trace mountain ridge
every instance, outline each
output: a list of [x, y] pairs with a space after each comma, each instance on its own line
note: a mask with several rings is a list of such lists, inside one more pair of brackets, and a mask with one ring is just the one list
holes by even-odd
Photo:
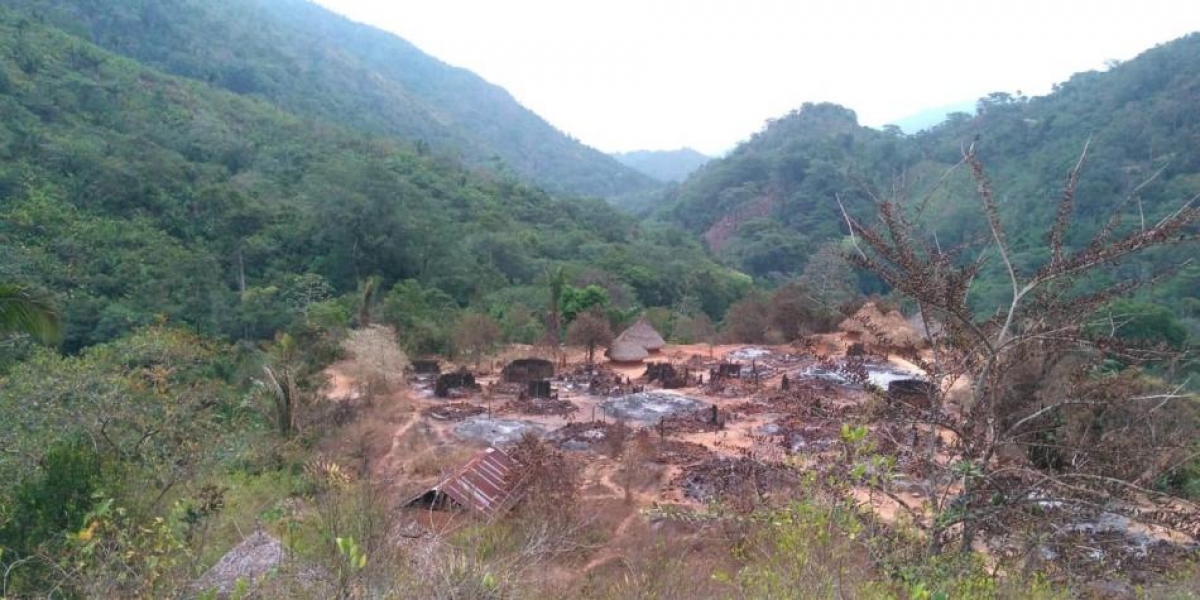
[[709, 161], [710, 157], [688, 147], [684, 147], [674, 150], [640, 150], [610, 154], [622, 163], [664, 183], [674, 183], [682, 181], [689, 175]]
[[[871, 194], [900, 193], [919, 199], [961, 160], [964, 146], [974, 143], [995, 187], [1002, 196], [1001, 214], [1011, 227], [1015, 256], [1025, 269], [1045, 261], [1043, 233], [1054, 218], [1053, 211], [1065, 177], [1087, 144], [1088, 154], [1066, 242], [1074, 248], [1086, 243], [1114, 211], [1125, 211], [1123, 226], [1160, 217], [1200, 190], [1200, 102], [1200, 33], [1159, 45], [1109, 70], [1080, 73], [1055, 86], [1049, 95], [1028, 98], [996, 92], [978, 100], [974, 114], [956, 113], [939, 125], [909, 137], [894, 128], [878, 130], [860, 125], [853, 110], [832, 104], [810, 103], [773, 121], [724, 157], [716, 159], [652, 203], [655, 216], [721, 243], [712, 249], [724, 262], [759, 278], [785, 280], [803, 274], [809, 259], [827, 246], [837, 246], [846, 236], [840, 204], [853, 214], [866, 217], [874, 209]], [[923, 219], [945, 247], [968, 243], [977, 235], [986, 233], [973, 182], [961, 168], [933, 195]], [[1185, 275], [1159, 294], [1176, 297], [1170, 304], [1183, 308], [1180, 299], [1200, 295], [1200, 272], [1187, 266]], [[1158, 254], [1122, 267], [1126, 276], [1170, 263], [1167, 256]], [[980, 307], [1002, 298], [1004, 286], [982, 285]], [[1194, 329], [1200, 328], [1200, 306], [1185, 309]], [[1124, 201], [1135, 189], [1140, 203]], [[754, 207], [771, 206], [766, 215]]]
[[669, 228], [643, 226], [597, 199], [555, 197], [522, 181], [418, 150], [408, 143], [293, 114], [261, 98], [230, 92], [198, 81], [161, 72], [51, 26], [31, 21], [0, 6], [0, 198], [0, 275], [55, 291], [62, 303], [66, 350], [75, 351], [118, 337], [141, 325], [170, 320], [212, 337], [261, 340], [294, 326], [299, 305], [352, 293], [367, 278], [378, 277], [382, 285], [418, 290], [448, 306], [465, 306], [502, 315], [522, 309], [527, 318], [544, 305], [539, 279], [550, 268], [564, 267], [571, 275], [587, 272], [626, 295], [625, 305], [670, 305], [686, 292], [718, 316], [747, 284], [744, 277], [709, 261], [697, 242]]
[[605, 197], [650, 190], [657, 186], [653, 180], [563, 133], [517, 102], [507, 91], [462, 68], [448, 65], [393, 34], [353, 21], [306, 0], [165, 0], [151, 3], [127, 0], [98, 4], [84, 0], [5, 0], [3, 4], [80, 36], [104, 48], [173, 74], [197, 80], [241, 94], [263, 97], [294, 113], [342, 123], [376, 135], [387, 135], [460, 158], [473, 165], [513, 172], [551, 191]]

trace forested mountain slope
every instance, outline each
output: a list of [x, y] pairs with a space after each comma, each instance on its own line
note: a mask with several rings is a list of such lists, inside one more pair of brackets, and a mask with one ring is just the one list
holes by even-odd
[[666, 150], [656, 151], [644, 150], [612, 154], [620, 162], [662, 182], [677, 182], [682, 181], [689, 175], [705, 163], [711, 158], [691, 148], [682, 148], [677, 150]]
[[[759, 277], [786, 277], [803, 272], [809, 257], [846, 234], [837, 199], [856, 215], [870, 215], [869, 194], [899, 194], [918, 199], [961, 159], [964, 147], [974, 142], [1002, 201], [1001, 210], [1013, 233], [1018, 267], [1031, 268], [1046, 259], [1045, 232], [1052, 221], [1066, 175], [1091, 139], [1073, 216], [1075, 223], [1066, 241], [1073, 248], [1085, 243], [1119, 207], [1126, 228], [1159, 218], [1200, 191], [1200, 33], [1155, 48], [1108, 71], [1077, 74], [1045, 97], [1026, 98], [997, 93], [980, 100], [976, 115], [958, 113], [937, 128], [908, 137], [896, 129], [875, 130], [858, 125], [853, 111], [832, 105], [809, 105], [771, 123], [724, 158], [708, 163], [662, 201], [659, 215], [705, 237], [709, 246], [731, 263]], [[947, 248], [980, 236], [983, 214], [967, 169], [958, 169], [929, 203], [921, 219]], [[1159, 293], [1193, 319], [1200, 318], [1200, 270], [1192, 266]], [[1169, 263], [1168, 256], [1158, 255], [1114, 271], [1116, 278], [1143, 275]]]
[[483, 311], [495, 294], [510, 294], [497, 303], [541, 305], [540, 279], [551, 265], [594, 270], [631, 290], [633, 303], [668, 306], [689, 294], [717, 316], [745, 284], [742, 278], [706, 260], [700, 246], [679, 232], [644, 229], [598, 200], [561, 200], [511, 178], [469, 168], [452, 159], [411, 149], [412, 145], [289, 114], [257, 97], [232, 93], [151, 69], [11, 10], [0, 8], [0, 256], [0, 278], [35, 283], [57, 294], [65, 312], [66, 348], [71, 350], [118, 337], [131, 328], [160, 318], [189, 325], [204, 335], [255, 338], [267, 337], [315, 300], [351, 292], [367, 277], [380, 276], [385, 286], [410, 279], [462, 306], [471, 301]]
[[295, 114], [347, 125], [371, 134], [393, 136], [464, 159], [469, 164], [510, 170], [548, 190], [603, 197], [648, 190], [656, 185], [650, 178], [563, 134], [515, 101], [505, 90], [489, 83], [469, 71], [444, 64], [394, 35], [350, 21], [305, 0], [2, 0], [0, 5], [24, 12], [30, 20], [58, 26], [100, 46], [166, 72], [210, 84], [238, 94], [263, 98]]

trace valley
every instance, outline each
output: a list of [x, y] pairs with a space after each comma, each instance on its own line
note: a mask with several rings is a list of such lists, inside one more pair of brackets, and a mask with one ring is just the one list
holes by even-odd
[[[863, 125], [854, 109], [804, 94], [718, 157], [686, 148], [604, 154], [527, 108], [507, 89], [391, 33], [301, 0], [0, 0], [0, 479], [0, 598], [1200, 598], [1200, 318], [1200, 32], [1164, 41], [1129, 59], [1067, 77], [1039, 97], [998, 91], [918, 132]], [[681, 113], [700, 101], [660, 101], [699, 73], [726, 108], [689, 123], [635, 134], [690, 136], [739, 116], [762, 91], [710, 79], [726, 69], [779, 72], [778, 83], [821, 81], [829, 98], [873, 78], [864, 71], [823, 79], [780, 52], [738, 63], [739, 46], [675, 47], [686, 15], [629, 14], [638, 36], [613, 35], [590, 69], [557, 54], [523, 65], [564, 89], [607, 76], [620, 101], [590, 116], [617, 133], [644, 106]], [[515, 4], [512, 44], [558, 39]], [[613, 66], [632, 56], [659, 69], [649, 84]], [[627, 46], [654, 32], [654, 57]], [[443, 27], [468, 32], [471, 9]], [[926, 66], [887, 66], [891, 80]]]

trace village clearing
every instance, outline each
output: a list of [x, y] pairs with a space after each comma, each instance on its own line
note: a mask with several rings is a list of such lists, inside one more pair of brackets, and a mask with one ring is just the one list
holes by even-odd
[[[708, 552], [704, 530], [717, 514], [748, 514], [758, 508], [781, 506], [804, 491], [806, 473], [819, 474], [833, 462], [824, 459], [846, 451], [843, 423], [867, 423], [867, 450], [895, 458], [894, 482], [886, 496], [863, 488], [853, 494], [885, 524], [922, 518], [925, 489], [919, 460], [912, 460], [912, 440], [928, 432], [911, 423], [888, 421], [888, 387], [892, 382], [922, 379], [914, 363], [924, 357], [879, 354], [860, 358], [858, 378], [841, 367], [857, 336], [840, 333], [814, 336], [803, 345], [667, 345], [640, 363], [619, 363], [601, 359], [588, 365], [583, 349], [569, 347], [556, 356], [542, 347], [514, 346], [484, 364], [438, 364], [441, 374], [470, 372], [472, 384], [448, 389], [444, 398], [434, 393], [438, 374], [408, 374], [406, 384], [374, 394], [354, 356], [327, 368], [326, 399], [356, 407], [355, 421], [323, 444], [322, 453], [382, 489], [401, 544], [428, 548], [483, 517], [462, 506], [409, 506], [409, 500], [435, 489], [486, 448], [508, 449], [524, 435], [533, 435], [563, 452], [582, 473], [573, 496], [589, 524], [602, 532], [597, 543], [579, 550], [578, 564], [547, 566], [542, 575], [570, 589], [592, 576], [609, 576], [629, 565], [623, 559], [657, 539], [691, 540], [693, 550]], [[1096, 552], [1150, 554], [1170, 543], [1193, 543], [1158, 531], [1098, 522], [1078, 524], [1082, 533], [1108, 536], [1109, 545]], [[528, 397], [524, 383], [505, 382], [504, 369], [512, 360], [538, 357], [554, 363], [550, 398]], [[649, 364], [670, 364], [680, 378], [669, 390], [647, 379]], [[957, 411], [967, 383], [960, 380], [946, 393], [948, 411]], [[981, 539], [977, 548], [985, 557], [1002, 551], [1003, 540]], [[941, 432], [944, 447], [954, 440]], [[502, 509], [486, 519], [504, 518]], [[713, 380], [724, 368], [727, 376]]]

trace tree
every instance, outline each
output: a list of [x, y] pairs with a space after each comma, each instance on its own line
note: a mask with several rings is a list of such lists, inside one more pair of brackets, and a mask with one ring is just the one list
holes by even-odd
[[548, 269], [546, 273], [547, 286], [549, 294], [548, 300], [547, 327], [546, 336], [552, 347], [557, 348], [561, 338], [561, 317], [560, 313], [563, 293], [566, 283], [566, 276], [563, 267], [558, 267], [554, 269]]
[[455, 323], [451, 336], [453, 347], [458, 354], [470, 357], [477, 366], [482, 357], [494, 351], [498, 344], [503, 341], [504, 335], [499, 324], [489, 316], [477, 313], [465, 313]]
[[576, 316], [569, 326], [567, 333], [567, 344], [587, 347], [587, 360], [590, 365], [594, 360], [596, 346], [609, 345], [615, 339], [608, 317], [600, 307], [594, 306]]
[[395, 328], [400, 341], [411, 354], [418, 355], [445, 353], [450, 350], [449, 331], [459, 309], [453, 298], [436, 288], [427, 287], [415, 280], [409, 279], [396, 284], [388, 293], [383, 302], [383, 320]]
[[360, 285], [358, 301], [358, 327], [365, 328], [371, 326], [372, 314], [379, 286], [382, 280], [377, 276], [371, 276], [364, 280]]
[[1173, 311], [1161, 305], [1124, 299], [1113, 303], [1100, 317], [1106, 318], [1107, 333], [1123, 340], [1137, 343], [1154, 344], [1164, 344], [1170, 348], [1181, 349], [1187, 342], [1188, 332]]
[[801, 283], [793, 282], [774, 290], [768, 303], [768, 317], [771, 328], [781, 334], [784, 341], [792, 341], [803, 335], [834, 330], [836, 325], [835, 312], [830, 307], [815, 299], [809, 289]]
[[845, 257], [845, 250], [840, 243], [830, 242], [821, 246], [819, 250], [808, 259], [799, 282], [808, 289], [814, 299], [828, 307], [836, 307], [852, 299], [858, 294], [856, 277]]
[[[1018, 265], [990, 182], [972, 144], [964, 155], [980, 200], [988, 243], [973, 258], [966, 255], [970, 247], [946, 248], [922, 235], [911, 220], [924, 205], [907, 206], [902, 199], [876, 198], [880, 226], [868, 225], [841, 209], [856, 244], [851, 261], [879, 276], [897, 292], [916, 301], [922, 319], [941, 323], [944, 333], [933, 338], [933, 359], [923, 364], [935, 386], [929, 386], [929, 409], [906, 417], [926, 426], [922, 460], [929, 473], [925, 491], [933, 514], [914, 520], [927, 531], [934, 552], [957, 530], [963, 549], [969, 548], [982, 522], [1039, 514], [1051, 519], [1063, 510], [1047, 510], [1048, 502], [1071, 511], [1092, 510], [1115, 511], [1177, 529], [1195, 520], [1197, 507], [1149, 488], [1157, 477], [1194, 458], [1194, 441], [1200, 422], [1193, 399], [1130, 370], [1108, 375], [1096, 367], [1111, 355], [1138, 363], [1163, 358], [1163, 353], [1124, 346], [1111, 337], [1095, 335], [1091, 320], [1097, 309], [1131, 292], [1147, 281], [1126, 281], [1088, 290], [1080, 284], [1112, 264], [1148, 249], [1196, 239], [1188, 233], [1200, 214], [1190, 201], [1152, 225], [1121, 229], [1119, 212], [1090, 241], [1069, 252], [1065, 242], [1087, 147], [1068, 177], [1044, 245], [1045, 262], [1027, 269]], [[1009, 282], [1010, 296], [1004, 304], [980, 317], [967, 300], [988, 258], [998, 258]], [[970, 383], [970, 393], [957, 412], [947, 411], [944, 391], [958, 378]], [[1132, 505], [1165, 499], [1158, 517], [1143, 517]], [[950, 461], [937, 458], [941, 431], [953, 437]], [[1035, 514], [1026, 509], [1033, 505], [1044, 507]]]
[[605, 289], [595, 284], [591, 284], [579, 289], [568, 285], [563, 289], [561, 299], [561, 313], [564, 320], [568, 323], [575, 319], [577, 315], [593, 307], [605, 308], [609, 306], [609, 295]]
[[0, 336], [23, 334], [29, 335], [46, 344], [52, 344], [61, 338], [60, 315], [47, 295], [41, 293], [26, 285], [11, 283], [0, 283]]
[[693, 315], [680, 317], [674, 329], [675, 336], [681, 343], [705, 343], [712, 344], [715, 337], [715, 328], [711, 319], [704, 312]]
[[762, 292], [753, 292], [732, 305], [729, 309], [722, 323], [722, 338], [732, 343], [764, 343], [770, 324], [768, 298]]

